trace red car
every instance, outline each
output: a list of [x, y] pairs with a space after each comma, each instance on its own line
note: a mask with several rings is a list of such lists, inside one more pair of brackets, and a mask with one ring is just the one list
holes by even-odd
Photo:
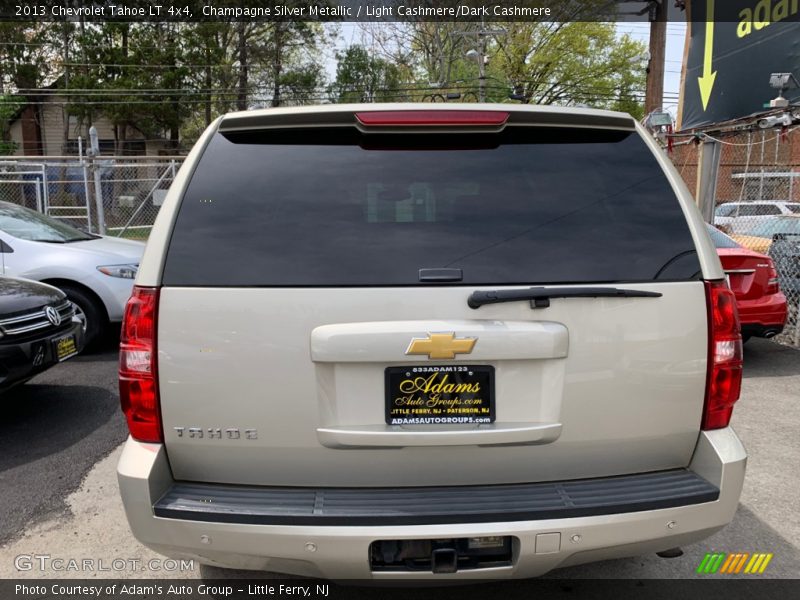
[[708, 229], [716, 248], [731, 289], [735, 294], [741, 324], [743, 341], [753, 336], [769, 338], [778, 334], [783, 330], [788, 315], [786, 298], [779, 288], [777, 271], [771, 258], [742, 246], [716, 228], [709, 225]]

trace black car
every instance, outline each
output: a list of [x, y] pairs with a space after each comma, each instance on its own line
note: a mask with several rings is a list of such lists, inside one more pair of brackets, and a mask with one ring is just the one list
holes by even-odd
[[22, 383], [52, 366], [78, 354], [84, 346], [84, 334], [81, 321], [74, 319], [74, 308], [63, 292], [52, 286], [23, 279], [0, 277], [0, 394], [16, 384]]
[[773, 241], [769, 249], [768, 254], [774, 261], [778, 274], [780, 288], [786, 294], [787, 298], [796, 298], [800, 293], [800, 234], [784, 233], [778, 233], [773, 236]]

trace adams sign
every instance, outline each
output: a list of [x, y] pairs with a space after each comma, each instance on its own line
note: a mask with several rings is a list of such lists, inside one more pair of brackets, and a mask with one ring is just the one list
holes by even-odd
[[[681, 92], [680, 128], [685, 130], [717, 123], [763, 111], [779, 92], [769, 86], [770, 73], [791, 71], [800, 80], [800, 0], [691, 0], [687, 7], [688, 33], [685, 72]], [[791, 100], [800, 101], [800, 89], [792, 89], [784, 95]]]

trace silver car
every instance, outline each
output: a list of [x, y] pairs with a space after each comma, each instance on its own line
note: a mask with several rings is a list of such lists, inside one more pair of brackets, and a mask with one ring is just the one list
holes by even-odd
[[118, 466], [119, 484], [130, 528], [140, 541], [160, 553], [225, 567], [276, 571], [324, 578], [381, 580], [531, 577], [567, 565], [670, 549], [701, 540], [731, 522], [742, 488], [747, 454], [728, 423], [741, 386], [742, 353], [735, 301], [693, 200], [667, 158], [630, 115], [597, 110], [498, 105], [367, 104], [261, 110], [229, 114], [213, 123], [194, 147], [171, 188], [151, 234], [124, 318], [120, 362], [121, 402], [131, 431]]
[[125, 303], [130, 295], [144, 246], [143, 242], [86, 233], [58, 220], [16, 204], [0, 201], [0, 275], [22, 277], [50, 284], [64, 291], [75, 309], [75, 314], [82, 323], [86, 344], [91, 344], [112, 324], [119, 324], [122, 319]]

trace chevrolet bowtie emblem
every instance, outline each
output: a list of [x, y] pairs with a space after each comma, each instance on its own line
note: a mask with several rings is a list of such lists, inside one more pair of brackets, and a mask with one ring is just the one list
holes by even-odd
[[470, 353], [475, 345], [477, 338], [467, 338], [455, 339], [455, 333], [437, 333], [429, 334], [429, 338], [413, 338], [406, 352], [407, 355], [417, 355], [424, 354], [428, 355], [429, 359], [454, 359], [456, 354]]

